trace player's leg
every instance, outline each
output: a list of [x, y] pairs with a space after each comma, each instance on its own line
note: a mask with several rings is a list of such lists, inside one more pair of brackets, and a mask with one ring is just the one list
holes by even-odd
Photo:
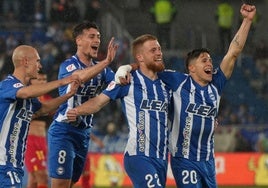
[[29, 173], [28, 172], [27, 186], [27, 188], [37, 188], [37, 182], [33, 172]]
[[0, 181], [1, 183], [0, 187], [7, 188], [11, 188], [16, 187], [20, 188], [22, 187], [23, 177], [24, 171], [21, 169], [7, 166], [1, 165], [0, 166]]
[[[165, 187], [165, 183], [166, 177], [159, 177], [163, 175], [158, 174], [158, 166], [155, 165], [155, 162], [152, 162], [149, 157], [141, 156], [129, 156], [127, 153], [124, 157], [124, 165], [125, 169], [133, 184], [135, 188], [153, 187], [157, 188], [161, 188]], [[162, 167], [162, 169], [167, 169], [167, 167]], [[166, 165], [166, 161], [162, 164]], [[166, 170], [164, 170], [165, 172], [165, 176], [166, 176]], [[161, 180], [163, 181], [165, 182], [161, 182]]]
[[36, 140], [35, 144], [36, 146], [36, 157], [37, 159], [35, 163], [34, 175], [37, 183], [37, 188], [48, 188], [48, 182], [47, 163], [47, 142], [46, 137], [37, 137]]
[[[79, 178], [84, 176], [84, 181], [88, 181], [83, 183], [82, 186], [84, 188], [84, 186], [87, 188], [89, 187], [89, 172], [90, 174], [89, 164], [87, 163], [87, 159], [89, 159], [88, 154], [88, 144], [80, 144], [80, 146], [81, 147], [77, 148], [76, 153], [77, 154], [74, 160], [73, 174], [72, 179], [72, 183], [75, 184], [79, 179]], [[89, 137], [84, 137], [84, 143], [89, 143]]]
[[203, 187], [216, 188], [217, 188], [216, 173], [215, 165], [215, 161], [214, 159], [210, 159], [212, 160], [201, 162], [203, 163], [200, 169], [201, 172], [200, 172], [202, 176], [203, 183]]
[[157, 172], [159, 179], [160, 182], [163, 187], [166, 187], [167, 174], [168, 162], [167, 160], [163, 160], [154, 158], [150, 158], [151, 161], [154, 165], [157, 170]]
[[[28, 177], [27, 188], [39, 188], [38, 184], [39, 185], [42, 185], [42, 188], [47, 188], [48, 186], [47, 168], [46, 161], [47, 146], [46, 145], [46, 138], [32, 135], [28, 135], [27, 146], [27, 148], [25, 154], [25, 163], [28, 173]], [[43, 171], [40, 174], [39, 171]]]
[[175, 158], [171, 157], [171, 166], [174, 178], [175, 178], [176, 183], [177, 187], [184, 188], [203, 188], [207, 187], [211, 188], [215, 188], [217, 187], [216, 180], [216, 175], [214, 159], [212, 159], [208, 161], [191, 161], [186, 159], [180, 158]]
[[88, 156], [85, 163], [84, 169], [81, 176], [81, 187], [84, 188], [90, 188], [90, 159]]
[[194, 162], [186, 159], [181, 158], [177, 158], [171, 157], [171, 167], [174, 178], [176, 182], [177, 187], [184, 188], [202, 188], [202, 182], [200, 174], [198, 170], [198, 168]]
[[[75, 154], [73, 145], [71, 135], [67, 134], [67, 130], [64, 130], [65, 128], [67, 129], [67, 127], [63, 124], [58, 124], [54, 121], [50, 127], [48, 133], [48, 167], [49, 175], [51, 179], [51, 188], [69, 188], [71, 185], [71, 178], [72, 178], [74, 162]], [[53, 127], [53, 129], [50, 128]]]
[[35, 188], [37, 187], [37, 183], [33, 171], [34, 173], [34, 165], [32, 161], [36, 161], [35, 148], [35, 141], [34, 139], [35, 137], [31, 135], [28, 135], [27, 142], [27, 148], [25, 152], [25, 164], [28, 174], [27, 184], [27, 188]]
[[36, 188], [48, 188], [48, 176], [47, 169], [43, 169], [45, 170], [39, 170], [34, 172], [36, 178], [37, 186]]

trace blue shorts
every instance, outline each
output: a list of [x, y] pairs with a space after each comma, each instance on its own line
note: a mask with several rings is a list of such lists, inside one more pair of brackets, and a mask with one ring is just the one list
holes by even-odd
[[217, 188], [216, 177], [215, 164], [214, 159], [212, 159], [208, 161], [192, 161], [187, 159], [181, 158], [177, 158], [171, 157], [171, 167], [176, 183], [177, 187], [184, 188]]
[[86, 159], [88, 151], [89, 142], [90, 136], [89, 138], [90, 131], [87, 129], [79, 129], [70, 125], [65, 123], [61, 123], [54, 121], [49, 128], [48, 133], [48, 169], [50, 178], [65, 179], [71, 179], [73, 183], [78, 181], [80, 176], [82, 173], [83, 169]]
[[167, 169], [167, 161], [165, 160], [147, 157], [145, 156], [130, 156], [126, 153], [124, 157], [124, 167], [133, 184], [134, 188], [141, 188], [148, 187], [161, 188], [165, 187], [166, 183]]
[[24, 171], [22, 169], [11, 167], [0, 165], [0, 188], [22, 188], [23, 179]]

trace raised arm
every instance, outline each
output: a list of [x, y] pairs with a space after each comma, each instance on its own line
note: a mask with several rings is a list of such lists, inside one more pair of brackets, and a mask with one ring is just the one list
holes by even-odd
[[36, 84], [27, 86], [22, 88], [18, 90], [17, 95], [16, 93], [17, 98], [21, 98], [24, 99], [29, 98], [38, 97], [51, 91], [61, 86], [66, 85], [72, 82], [76, 82], [76, 83], [80, 84], [80, 80], [78, 76], [76, 75], [72, 75], [65, 78], [53, 81], [48, 82], [43, 84]]
[[256, 6], [252, 5], [243, 4], [241, 7], [240, 12], [243, 17], [243, 20], [239, 29], [231, 42], [227, 53], [224, 57], [220, 65], [221, 69], [228, 80], [230, 78], [233, 71], [234, 66], [238, 56], [239, 56], [244, 47], [253, 19], [256, 13]]
[[90, 99], [86, 102], [81, 105], [69, 110], [67, 113], [67, 117], [70, 122], [72, 122], [76, 121], [77, 117], [81, 115], [86, 115], [93, 114], [97, 112], [107, 104], [109, 103], [110, 99], [108, 96], [102, 93], [101, 94], [95, 97]]
[[118, 50], [118, 45], [114, 43], [114, 38], [112, 38], [109, 43], [107, 51], [107, 55], [106, 58], [95, 65], [82, 70], [78, 70], [73, 73], [74, 74], [79, 76], [82, 82], [85, 82], [93, 78], [94, 77], [110, 64], [114, 59], [116, 54], [117, 48]]

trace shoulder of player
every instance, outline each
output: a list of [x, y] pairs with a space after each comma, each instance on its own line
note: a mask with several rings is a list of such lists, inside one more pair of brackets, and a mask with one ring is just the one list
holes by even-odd
[[14, 88], [19, 88], [24, 86], [18, 79], [11, 75], [8, 75], [5, 79], [0, 82], [0, 88], [9, 88], [10, 90], [10, 86]]

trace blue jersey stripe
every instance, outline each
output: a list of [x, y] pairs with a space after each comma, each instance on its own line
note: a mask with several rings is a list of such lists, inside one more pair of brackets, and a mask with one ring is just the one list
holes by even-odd
[[13, 76], [9, 75], [6, 79], [0, 82], [0, 144], [0, 165], [13, 166], [11, 167], [22, 168], [24, 165], [24, 154], [26, 147], [26, 143], [28, 130], [32, 115], [35, 112], [41, 107], [41, 103], [36, 98], [28, 99], [22, 99], [16, 98], [16, 92], [22, 87], [24, 87], [22, 83]]
[[[62, 122], [64, 123], [68, 121], [67, 115], [67, 111], [72, 108], [76, 106], [80, 105], [89, 99], [97, 95], [100, 91], [104, 85], [110, 83], [114, 78], [114, 72], [107, 66], [103, 71], [90, 80], [82, 84], [79, 88], [74, 96], [70, 98], [60, 106], [56, 113], [55, 118], [56, 122]], [[88, 67], [80, 61], [76, 55], [75, 55], [70, 58], [66, 60], [60, 65], [58, 77], [60, 79], [71, 75], [74, 71], [79, 70], [85, 69]], [[94, 115], [92, 114], [85, 116], [81, 116], [76, 123], [79, 128], [89, 128], [93, 126], [93, 119]], [[64, 85], [59, 88], [59, 94], [62, 95], [66, 94], [70, 88], [70, 84], [68, 85]], [[99, 62], [96, 61], [92, 61], [91, 66], [93, 66]]]
[[170, 104], [170, 100], [172, 93], [170, 89], [159, 79], [153, 81], [146, 77], [139, 71], [132, 72], [131, 84], [124, 86], [117, 86], [113, 89], [107, 89], [103, 92], [112, 99], [121, 98], [123, 111], [126, 117], [129, 128], [129, 138], [125, 150], [130, 155], [142, 155], [155, 158], [167, 159], [168, 147], [168, 108]]
[[165, 71], [158, 76], [173, 90], [174, 104], [174, 113], [173, 122], [171, 127], [170, 140], [170, 151], [172, 156], [184, 158], [197, 161], [206, 161], [213, 158], [214, 154], [214, 131], [215, 119], [217, 116], [220, 100], [220, 95], [226, 82], [226, 78], [220, 69], [217, 70], [213, 76], [212, 82], [203, 88], [195, 82], [189, 75], [176, 72]]

